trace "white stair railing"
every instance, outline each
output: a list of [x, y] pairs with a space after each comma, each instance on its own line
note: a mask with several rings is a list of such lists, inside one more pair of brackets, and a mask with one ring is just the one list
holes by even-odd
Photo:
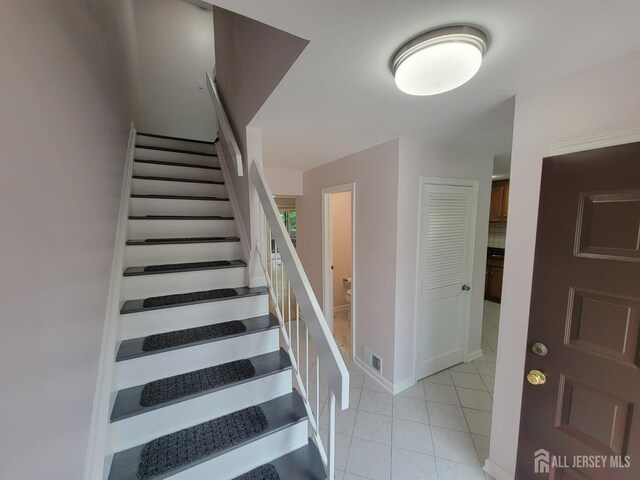
[[[335, 476], [335, 413], [336, 403], [343, 410], [349, 407], [349, 373], [291, 240], [282, 220], [261, 167], [254, 162], [250, 167], [250, 187], [256, 192], [260, 202], [259, 215], [260, 230], [251, 251], [251, 255], [258, 255], [269, 287], [272, 311], [278, 318], [283, 341], [291, 360], [296, 387], [303, 399], [309, 418], [310, 429], [326, 468], [328, 479], [333, 480]], [[223, 118], [228, 127], [228, 121], [214, 82], [211, 78], [208, 84], [219, 119]], [[234, 152], [237, 145], [232, 131], [220, 122], [230, 152]], [[324, 441], [320, 434], [320, 415], [326, 409], [328, 436]], [[241, 157], [233, 156], [237, 174], [242, 175]]]

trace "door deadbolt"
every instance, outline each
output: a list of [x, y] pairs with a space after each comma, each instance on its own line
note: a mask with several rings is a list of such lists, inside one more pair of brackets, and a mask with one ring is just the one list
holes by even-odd
[[545, 356], [548, 354], [548, 350], [545, 344], [544, 344], [540, 342], [535, 342], [531, 347], [532, 352], [537, 355], [540, 356]]
[[533, 369], [529, 372], [527, 376], [527, 379], [529, 383], [536, 386], [538, 385], [542, 385], [546, 382], [546, 378], [545, 374], [538, 370]]
[[464, 291], [468, 291], [472, 288], [468, 285], [464, 284], [463, 286], [462, 284], [462, 290]]

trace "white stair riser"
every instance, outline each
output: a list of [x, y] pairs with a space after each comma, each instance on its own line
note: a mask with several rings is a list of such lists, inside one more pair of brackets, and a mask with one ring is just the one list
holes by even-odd
[[175, 199], [131, 198], [131, 215], [207, 215], [232, 216], [232, 209], [229, 201], [188, 200]]
[[278, 329], [268, 330], [239, 336], [195, 346], [178, 349], [118, 362], [115, 365], [116, 390], [144, 384], [155, 380], [236, 360], [256, 356], [277, 350], [279, 346], [279, 334]]
[[308, 443], [308, 421], [305, 420], [285, 429], [279, 431], [241, 447], [235, 449], [230, 452], [171, 476], [171, 480], [210, 480], [214, 478], [218, 480], [230, 480], [244, 473], [304, 446]]
[[234, 220], [168, 220], [155, 219], [151, 220], [128, 220], [128, 239], [166, 238], [174, 236], [181, 237], [232, 237], [237, 235], [236, 226]]
[[191, 196], [198, 196], [227, 197], [226, 189], [224, 185], [173, 181], [138, 179], [134, 178], [132, 181], [132, 192], [136, 194], [182, 195]]
[[[240, 242], [218, 242], [213, 243], [170, 244], [162, 245], [130, 245], [125, 247], [125, 258], [126, 266], [142, 266], [173, 263], [195, 262], [200, 261], [220, 260], [241, 259], [241, 246]], [[172, 237], [178, 237], [177, 232], [169, 236]]]
[[278, 397], [290, 393], [292, 388], [291, 371], [285, 370], [259, 379], [248, 381], [236, 386], [218, 391], [151, 411], [112, 423], [111, 429], [112, 449], [116, 452], [142, 444], [164, 435], [186, 428]]
[[218, 157], [188, 153], [183, 153], [150, 149], [146, 149], [143, 147], [139, 147], [135, 149], [135, 159], [150, 160], [165, 161], [192, 164], [201, 164], [213, 166], [219, 166]]
[[121, 285], [121, 300], [190, 292], [220, 288], [233, 288], [247, 285], [246, 268], [242, 267], [225, 268], [187, 272], [129, 276], [123, 277]]
[[198, 142], [194, 142], [183, 140], [170, 139], [154, 137], [138, 134], [136, 140], [136, 144], [139, 146], [151, 146], [164, 148], [168, 148], [200, 152], [209, 153], [216, 153], [215, 145], [205, 144]]
[[257, 295], [248, 297], [197, 304], [128, 314], [120, 316], [120, 325], [119, 340], [141, 337], [153, 334], [219, 323], [234, 320], [239, 320], [269, 314], [267, 295]]
[[164, 165], [134, 162], [134, 175], [171, 177], [176, 178], [184, 178], [200, 180], [206, 180], [223, 181], [223, 176], [221, 170], [204, 169], [188, 167], [182, 167], [170, 165]]

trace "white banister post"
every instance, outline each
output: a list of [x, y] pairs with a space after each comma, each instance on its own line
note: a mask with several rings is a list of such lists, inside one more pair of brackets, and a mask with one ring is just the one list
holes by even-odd
[[335, 396], [333, 391], [330, 391], [328, 409], [329, 421], [327, 453], [328, 473], [328, 480], [334, 480], [335, 476]]

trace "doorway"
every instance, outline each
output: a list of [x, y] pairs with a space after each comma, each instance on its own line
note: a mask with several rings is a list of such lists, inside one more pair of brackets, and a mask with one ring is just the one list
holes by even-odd
[[323, 306], [324, 313], [337, 345], [347, 358], [353, 358], [355, 346], [355, 291], [356, 287], [355, 272], [355, 183], [322, 189], [323, 218]]
[[416, 329], [417, 354], [416, 379], [420, 379], [465, 361], [468, 338], [473, 267], [473, 254], [475, 242], [476, 218], [476, 209], [478, 198], [478, 182], [465, 180], [421, 178], [421, 199], [419, 237], [419, 260], [417, 322]]

